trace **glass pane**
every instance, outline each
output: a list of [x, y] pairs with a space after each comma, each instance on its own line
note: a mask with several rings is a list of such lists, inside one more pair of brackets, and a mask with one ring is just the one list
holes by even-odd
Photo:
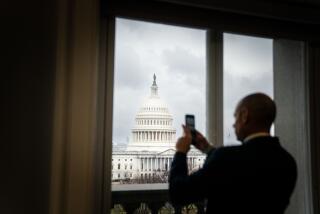
[[[181, 124], [185, 123], [185, 114], [194, 114], [197, 129], [205, 134], [205, 96], [206, 68], [205, 31], [201, 30], [117, 18], [116, 25], [115, 68], [114, 91], [113, 128], [112, 189], [118, 190], [167, 188], [168, 173], [175, 149], [176, 138], [182, 135]], [[197, 169], [201, 166], [205, 156], [195, 151], [189, 154], [189, 163], [190, 171]]]
[[258, 92], [262, 92], [273, 98], [273, 50], [272, 39], [262, 38], [224, 33], [224, 69], [223, 73], [224, 77], [224, 135], [224, 145], [228, 145], [239, 144], [236, 138], [233, 127], [234, 119], [234, 111], [239, 100], [250, 93]]

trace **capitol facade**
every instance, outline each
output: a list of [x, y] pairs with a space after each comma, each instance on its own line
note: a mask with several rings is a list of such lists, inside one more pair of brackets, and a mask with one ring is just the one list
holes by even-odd
[[[156, 81], [156, 76], [154, 75], [150, 95], [141, 106], [135, 118], [135, 123], [131, 130], [131, 136], [128, 144], [125, 148], [117, 149], [115, 146], [112, 155], [112, 182], [141, 182], [146, 181], [163, 182], [167, 182], [168, 171], [169, 171], [175, 152], [176, 134], [176, 130], [173, 126], [173, 117], [170, 113], [167, 104], [158, 96], [158, 87]], [[192, 149], [188, 154], [188, 167], [190, 172], [199, 169], [203, 164], [205, 157], [202, 153], [195, 149]]]

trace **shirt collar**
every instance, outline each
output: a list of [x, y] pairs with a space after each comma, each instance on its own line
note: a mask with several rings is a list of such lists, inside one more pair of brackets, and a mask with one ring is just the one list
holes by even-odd
[[252, 134], [251, 134], [246, 137], [243, 141], [243, 143], [245, 143], [255, 138], [260, 137], [270, 136], [271, 135], [267, 132], [257, 132]]

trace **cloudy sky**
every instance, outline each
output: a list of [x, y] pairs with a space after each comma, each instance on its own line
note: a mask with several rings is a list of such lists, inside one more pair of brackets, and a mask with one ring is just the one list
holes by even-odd
[[[150, 87], [153, 81], [152, 76], [156, 73], [159, 96], [168, 104], [170, 113], [174, 116], [174, 125], [177, 130], [177, 136], [181, 136], [181, 126], [184, 122], [185, 113], [194, 114], [196, 118], [196, 128], [205, 134], [205, 117], [206, 113], [205, 104], [206, 61], [205, 30], [194, 29], [122, 19], [117, 19], [116, 29], [114, 100], [113, 135], [113, 143], [126, 143], [134, 123], [135, 116], [144, 100], [150, 95]], [[231, 142], [235, 141], [232, 127], [234, 106], [241, 97], [249, 92], [262, 91], [272, 95], [272, 40], [228, 34], [224, 35], [224, 119], [225, 141]]]

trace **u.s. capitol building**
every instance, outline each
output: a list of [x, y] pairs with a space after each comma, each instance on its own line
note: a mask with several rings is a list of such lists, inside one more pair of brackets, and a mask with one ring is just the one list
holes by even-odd
[[[176, 135], [176, 130], [173, 126], [173, 117], [170, 113], [168, 108], [164, 101], [158, 96], [158, 87], [156, 83], [156, 77], [154, 74], [153, 83], [151, 87], [151, 94], [145, 101], [140, 108], [135, 118], [135, 123], [131, 130], [131, 136], [128, 144], [126, 148], [118, 149], [114, 148], [112, 156], [112, 180], [113, 182], [145, 180], [151, 180], [156, 177], [161, 182], [166, 181], [167, 177], [175, 151]], [[200, 168], [204, 162], [205, 156], [195, 149], [192, 149], [188, 154], [188, 166], [190, 171]]]

